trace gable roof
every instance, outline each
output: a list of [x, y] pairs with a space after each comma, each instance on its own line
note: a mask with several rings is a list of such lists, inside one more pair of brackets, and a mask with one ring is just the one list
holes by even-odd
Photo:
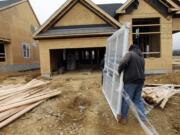
[[[167, 16], [167, 15], [171, 15], [175, 14], [180, 11], [180, 2], [177, 0], [171, 1], [173, 0], [143, 0], [145, 1], [159, 12], [164, 15]], [[116, 13], [119, 14], [126, 14], [127, 12], [127, 10], [131, 5], [136, 4], [137, 7], [138, 3], [137, 5], [138, 1], [139, 0], [128, 0], [125, 4], [118, 9], [117, 9]], [[130, 7], [133, 8], [133, 7], [134, 6]]]
[[78, 2], [81, 2], [83, 5], [88, 6], [89, 9], [93, 11], [94, 11], [94, 13], [101, 17], [104, 20], [110, 24], [117, 28], [120, 28], [121, 26], [121, 24], [111, 16], [102, 9], [95, 4], [90, 0], [67, 0], [51, 17], [46, 21], [34, 35], [34, 37], [35, 37], [43, 31], [44, 31], [44, 32], [48, 30], [49, 26], [51, 26], [54, 22], [58, 20], [68, 11]]
[[28, 0], [2, 0], [4, 1], [0, 1], [0, 9], [2, 9], [13, 6], [17, 4], [19, 4]]

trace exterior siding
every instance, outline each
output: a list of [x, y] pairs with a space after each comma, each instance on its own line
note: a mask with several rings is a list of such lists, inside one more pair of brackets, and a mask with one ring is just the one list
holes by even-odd
[[98, 24], [106, 24], [106, 22], [86, 7], [80, 3], [78, 3], [67, 13], [66, 14], [62, 19], [61, 17], [60, 21], [59, 21], [54, 25], [57, 26], [64, 26], [81, 25]]
[[[14, 65], [22, 65], [22, 67], [26, 67], [23, 65], [39, 64], [39, 50], [38, 46], [37, 42], [33, 40], [32, 35], [33, 34], [31, 28], [33, 26], [38, 29], [39, 25], [32, 11], [28, 2], [24, 2], [22, 3], [17, 5], [10, 8], [5, 9], [1, 11], [0, 12], [0, 29], [1, 29], [0, 33], [0, 37], [10, 39], [10, 43], [9, 43], [5, 45], [6, 49], [6, 62], [0, 63], [1, 66], [4, 65], [8, 66], [10, 70], [11, 68], [9, 67], [12, 67], [12, 71], [14, 69], [19, 69]], [[30, 58], [26, 59], [23, 56], [22, 49], [22, 45], [20, 45], [24, 42], [30, 44]], [[37, 46], [33, 45], [31, 44], [36, 44]], [[19, 68], [22, 69], [24, 68]]]

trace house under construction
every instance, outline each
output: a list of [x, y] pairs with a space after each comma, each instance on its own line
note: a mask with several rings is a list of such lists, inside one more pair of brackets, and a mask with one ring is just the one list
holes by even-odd
[[72, 70], [80, 68], [88, 68], [99, 64], [103, 58], [105, 53], [106, 40], [109, 37], [125, 23], [130, 21], [132, 24], [132, 28], [130, 31], [129, 45], [135, 42], [139, 44], [146, 60], [146, 73], [163, 73], [172, 71], [172, 34], [180, 31], [180, 2], [177, 0], [129, 0], [123, 4], [110, 4], [96, 5], [90, 0], [67, 0], [66, 3], [59, 8], [40, 28], [34, 35], [34, 39], [39, 40], [40, 54], [40, 58], [41, 72], [43, 76], [50, 77], [54, 71], [57, 71], [63, 69]]

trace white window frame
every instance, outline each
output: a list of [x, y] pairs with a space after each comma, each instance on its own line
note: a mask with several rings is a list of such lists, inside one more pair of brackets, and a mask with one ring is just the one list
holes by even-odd
[[22, 45], [22, 56], [26, 59], [30, 58], [30, 44], [28, 43], [23, 42]]

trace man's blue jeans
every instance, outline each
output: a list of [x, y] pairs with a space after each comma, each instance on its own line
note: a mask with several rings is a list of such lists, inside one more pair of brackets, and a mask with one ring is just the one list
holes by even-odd
[[[129, 96], [129, 97], [134, 103], [137, 109], [141, 111], [141, 113], [138, 113], [141, 119], [144, 120], [145, 120], [145, 111], [144, 104], [141, 97], [142, 89], [144, 84], [143, 83], [141, 84], [124, 84], [124, 90], [125, 92], [123, 93], [127, 93]], [[128, 117], [129, 103], [126, 99], [122, 98], [122, 102], [121, 115], [122, 118], [126, 118]]]

